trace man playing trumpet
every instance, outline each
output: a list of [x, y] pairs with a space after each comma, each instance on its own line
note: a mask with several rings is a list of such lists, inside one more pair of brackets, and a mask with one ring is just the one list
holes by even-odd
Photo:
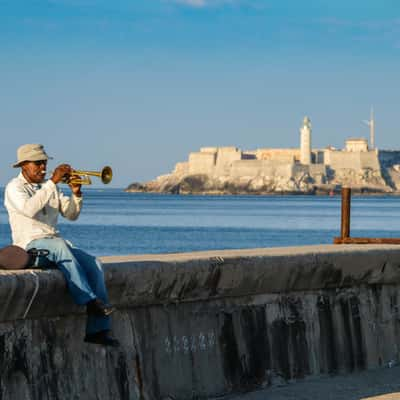
[[74, 174], [70, 165], [64, 164], [57, 166], [49, 180], [45, 180], [48, 156], [41, 144], [26, 144], [17, 149], [17, 161], [12, 167], [21, 168], [19, 175], [8, 183], [5, 192], [5, 206], [8, 212], [12, 235], [13, 243], [27, 250], [32, 248], [45, 249], [49, 251], [49, 255], [45, 257], [37, 257], [36, 266], [45, 268], [55, 264], [58, 269], [63, 273], [70, 293], [75, 303], [86, 306], [88, 316], [87, 320], [85, 341], [108, 346], [118, 346], [118, 341], [109, 336], [110, 324], [110, 315], [113, 310], [108, 304], [108, 297], [101, 263], [96, 258], [73, 246], [60, 237], [56, 227], [59, 214], [70, 220], [76, 220], [79, 216], [82, 205], [82, 198], [81, 185], [73, 182], [69, 183], [72, 193], [71, 197], [65, 196], [56, 185]]

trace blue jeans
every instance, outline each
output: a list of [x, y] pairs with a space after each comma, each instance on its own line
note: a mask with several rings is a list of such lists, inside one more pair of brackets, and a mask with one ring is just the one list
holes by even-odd
[[[108, 297], [101, 263], [94, 257], [77, 248], [70, 246], [64, 239], [57, 237], [32, 240], [27, 246], [27, 250], [33, 248], [49, 250], [49, 255], [46, 257], [38, 257], [35, 264], [39, 267], [48, 268], [53, 262], [64, 275], [69, 290], [75, 303], [79, 305], [83, 305], [94, 299], [98, 298], [106, 304], [108, 303]], [[89, 315], [87, 319], [86, 330], [87, 335], [103, 330], [110, 330], [110, 317], [101, 317]]]

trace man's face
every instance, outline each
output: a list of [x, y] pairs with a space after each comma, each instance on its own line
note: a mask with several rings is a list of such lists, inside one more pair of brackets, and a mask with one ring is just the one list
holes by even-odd
[[35, 184], [41, 183], [44, 181], [46, 173], [47, 161], [48, 160], [42, 160], [38, 161], [28, 161], [24, 162], [21, 166], [22, 172], [26, 180], [31, 183], [37, 183]]

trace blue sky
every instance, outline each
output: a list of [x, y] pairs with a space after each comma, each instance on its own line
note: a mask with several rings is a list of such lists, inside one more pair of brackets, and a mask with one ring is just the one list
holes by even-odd
[[297, 147], [299, 142], [298, 130], [304, 115], [309, 115], [313, 124], [313, 147], [343, 146], [346, 136], [368, 136], [368, 129], [361, 121], [368, 118], [370, 107], [374, 106], [376, 117], [376, 143], [379, 148], [400, 149], [397, 112], [400, 102], [399, 72], [400, 50], [400, 0], [307, 1], [289, 0], [116, 0], [111, 2], [103, 0], [0, 0], [0, 131], [1, 135], [0, 158], [3, 163], [0, 174], [0, 187], [17, 172], [8, 166], [14, 161], [16, 148], [23, 143], [41, 142], [55, 158], [54, 163], [69, 162], [78, 169], [97, 169], [106, 164], [112, 165], [115, 172], [114, 187], [126, 187], [130, 182], [147, 180], [170, 171], [176, 162], [186, 160], [188, 153], [202, 146], [237, 146], [244, 149], [264, 147]]

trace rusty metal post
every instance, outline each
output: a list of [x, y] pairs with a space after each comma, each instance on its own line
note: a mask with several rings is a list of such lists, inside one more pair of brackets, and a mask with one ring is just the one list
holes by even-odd
[[350, 236], [350, 219], [351, 197], [351, 188], [345, 187], [343, 187], [342, 190], [341, 194], [342, 196], [341, 201], [342, 199], [341, 208], [341, 239], [349, 238]]

